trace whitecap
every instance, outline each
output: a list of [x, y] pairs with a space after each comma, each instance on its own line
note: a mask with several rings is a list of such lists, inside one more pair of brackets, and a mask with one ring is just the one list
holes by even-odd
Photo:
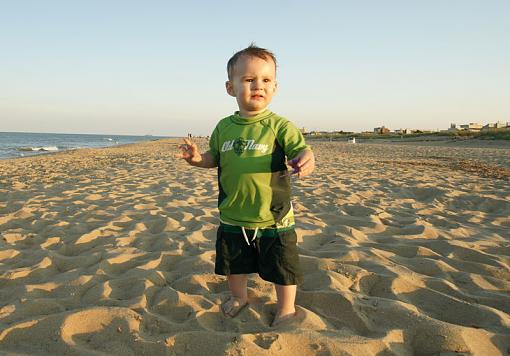
[[60, 149], [56, 146], [46, 146], [44, 147], [21, 147], [16, 150], [20, 151], [57, 151]]

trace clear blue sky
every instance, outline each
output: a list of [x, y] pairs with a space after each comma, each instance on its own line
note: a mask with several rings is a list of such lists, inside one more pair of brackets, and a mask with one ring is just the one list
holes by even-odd
[[174, 135], [209, 134], [218, 120], [236, 110], [235, 100], [227, 95], [224, 89], [226, 60], [236, 51], [245, 47], [252, 41], [275, 52], [279, 63], [278, 74], [279, 90], [270, 108], [293, 121], [298, 126], [314, 130], [370, 130], [376, 126], [385, 125], [391, 129], [402, 128], [445, 129], [451, 123], [510, 121], [510, 0], [350, 1], [119, 1], [18, 1], [0, 0], [0, 131]]

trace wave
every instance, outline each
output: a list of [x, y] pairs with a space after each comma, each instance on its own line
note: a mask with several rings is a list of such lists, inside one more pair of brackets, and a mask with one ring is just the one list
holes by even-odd
[[33, 151], [46, 152], [55, 151], [59, 151], [59, 148], [56, 146], [48, 146], [44, 147], [21, 147], [16, 149], [19, 151]]

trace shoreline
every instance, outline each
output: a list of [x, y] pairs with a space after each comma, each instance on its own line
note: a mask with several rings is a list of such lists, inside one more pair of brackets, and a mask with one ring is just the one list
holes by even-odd
[[6, 157], [4, 158], [0, 157], [0, 163], [8, 160], [18, 160], [34, 158], [41, 157], [50, 157], [58, 155], [67, 154], [73, 154], [73, 152], [78, 152], [90, 150], [104, 150], [120, 148], [127, 146], [142, 144], [147, 142], [170, 141], [175, 141], [182, 140], [182, 138], [176, 137], [172, 137], [170, 138], [162, 138], [144, 141], [141, 141], [129, 143], [123, 143], [115, 145], [110, 146], [98, 147], [85, 147], [69, 149], [62, 150], [56, 151], [48, 151], [44, 153], [30, 155], [17, 157]]
[[5, 132], [0, 132], [0, 160], [38, 156], [61, 152], [73, 151], [78, 149], [115, 147], [121, 145], [139, 142], [150, 141], [161, 139], [174, 138], [172, 137], [155, 136], [111, 135], [89, 134], [63, 134], [41, 133]]

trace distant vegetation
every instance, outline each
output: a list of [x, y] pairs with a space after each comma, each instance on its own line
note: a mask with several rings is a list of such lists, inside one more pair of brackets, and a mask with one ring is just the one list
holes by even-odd
[[480, 139], [487, 139], [506, 140], [510, 140], [510, 129], [505, 129], [501, 128], [503, 129], [493, 129], [486, 132], [481, 133]]
[[409, 134], [396, 134], [394, 133], [382, 134], [367, 132], [360, 133], [346, 132], [318, 133], [312, 135], [308, 135], [309, 138], [328, 139], [346, 139], [349, 137], [354, 137], [360, 139], [404, 139], [417, 138], [421, 137], [425, 139], [428, 137], [462, 138], [474, 138], [492, 140], [510, 140], [510, 129], [504, 128], [499, 129], [492, 129], [482, 132], [474, 132], [465, 130], [459, 131], [445, 131], [441, 132], [419, 131]]

